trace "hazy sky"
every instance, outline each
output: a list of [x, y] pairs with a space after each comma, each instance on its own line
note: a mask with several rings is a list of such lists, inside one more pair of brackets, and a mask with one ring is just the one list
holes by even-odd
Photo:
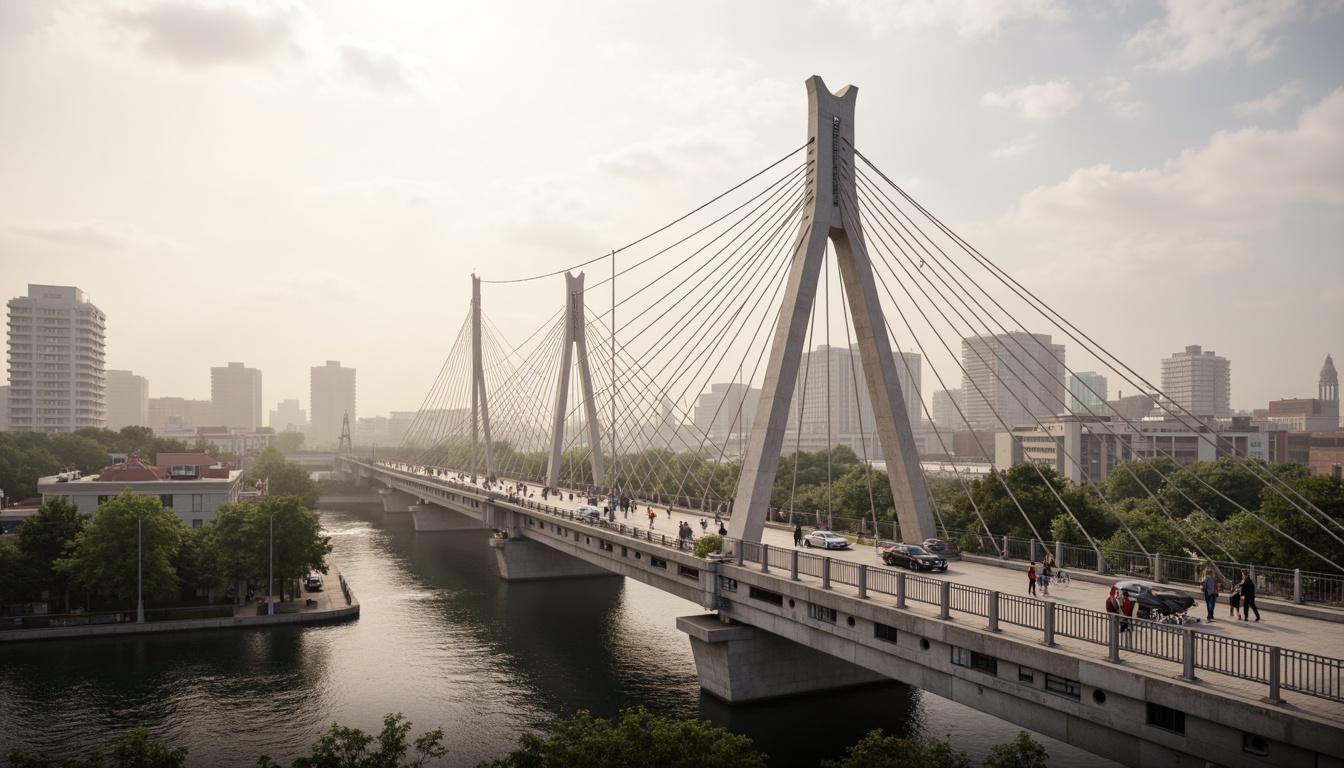
[[[1344, 2], [837, 0], [814, 2], [473, 2], [390, 0], [140, 0], [121, 2], [0, 1], [0, 294], [22, 296], [28, 283], [78, 285], [108, 316], [108, 366], [148, 377], [151, 396], [209, 397], [209, 368], [238, 360], [263, 371], [265, 408], [292, 397], [309, 406], [309, 368], [331, 358], [358, 369], [360, 416], [419, 407], [466, 313], [472, 270], [490, 279], [530, 275], [586, 261], [652, 230], [775, 160], [806, 139], [805, 78], [820, 74], [831, 89], [859, 85], [857, 145], [943, 219], [1142, 374], [1157, 382], [1159, 359], [1195, 343], [1233, 360], [1233, 407], [1250, 409], [1280, 397], [1311, 397], [1324, 355], [1344, 358]], [[516, 342], [563, 304], [562, 284], [488, 291], [487, 313]]]

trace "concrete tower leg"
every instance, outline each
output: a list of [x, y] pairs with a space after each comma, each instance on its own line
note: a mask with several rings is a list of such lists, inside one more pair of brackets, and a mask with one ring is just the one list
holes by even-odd
[[584, 273], [574, 276], [566, 272], [567, 302], [564, 337], [562, 343], [560, 370], [552, 428], [552, 438], [547, 477], [548, 487], [558, 487], [562, 456], [564, 428], [573, 350], [577, 347], [581, 391], [584, 401], [588, 438], [591, 450], [594, 484], [600, 486], [605, 482], [600, 440], [601, 430], [594, 399], [587, 354], [584, 311]]
[[792, 265], [771, 350], [754, 425], [735, 496], [735, 512], [729, 524], [729, 538], [760, 542], [781, 451], [806, 333], [828, 241], [834, 243], [839, 272], [847, 294], [864, 373], [903, 538], [916, 540], [937, 535], [879, 300], [858, 216], [854, 177], [854, 114], [857, 89], [850, 85], [832, 95], [818, 76], [807, 80], [809, 100], [809, 172], [806, 182], [808, 203], [795, 244]]

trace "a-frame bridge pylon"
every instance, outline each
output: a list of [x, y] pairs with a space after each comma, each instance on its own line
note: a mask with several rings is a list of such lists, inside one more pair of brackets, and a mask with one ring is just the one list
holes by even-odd
[[481, 312], [481, 283], [480, 278], [472, 274], [472, 300], [471, 311], [472, 333], [472, 365], [473, 369], [471, 385], [472, 423], [472, 442], [471, 477], [473, 483], [477, 481], [479, 448], [482, 435], [484, 439], [485, 475], [493, 479], [494, 473], [493, 457], [488, 404], [483, 368]]
[[854, 119], [857, 88], [849, 86], [830, 94], [820, 76], [807, 79], [809, 103], [809, 170], [806, 182], [807, 206], [801, 223], [753, 429], [737, 488], [729, 532], [731, 538], [760, 542], [788, 422], [788, 413], [798, 376], [800, 360], [828, 240], [834, 245], [839, 271], [848, 299], [865, 379], [886, 464], [902, 538], [913, 542], [937, 535], [904, 402], [857, 210], [854, 170]]
[[573, 353], [577, 350], [580, 386], [584, 404], [593, 473], [592, 483], [597, 486], [604, 485], [604, 473], [600, 439], [601, 429], [595, 402], [588, 360], [585, 328], [584, 273], [574, 276], [566, 272], [567, 295], [564, 337], [553, 423], [552, 440], [546, 484], [552, 488], [558, 487], [562, 456], [565, 421]]

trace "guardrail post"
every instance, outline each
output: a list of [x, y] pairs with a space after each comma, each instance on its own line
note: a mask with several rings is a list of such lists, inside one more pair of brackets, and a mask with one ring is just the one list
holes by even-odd
[[903, 572], [896, 572], [896, 608], [901, 609], [906, 609], [906, 574]]
[[1300, 568], [1295, 568], [1293, 580], [1293, 602], [1300, 605], [1304, 603], [1302, 589], [1301, 573]]
[[999, 591], [994, 590], [989, 593], [989, 600], [987, 608], [988, 620], [988, 632], [999, 632]]
[[1165, 583], [1165, 579], [1163, 573], [1162, 560], [1162, 556], [1160, 552], [1155, 552], [1153, 555], [1154, 581], [1161, 583]]
[[1044, 601], [1042, 604], [1044, 609], [1043, 620], [1043, 628], [1044, 644], [1047, 646], [1054, 646], [1055, 603], [1052, 601]]
[[799, 581], [798, 570], [798, 562], [799, 554], [798, 550], [795, 548], [791, 550], [790, 575], [791, 580], [795, 581]]
[[857, 581], [858, 595], [858, 599], [868, 599], [867, 588], [867, 564], [859, 564]]
[[1120, 631], [1120, 615], [1113, 613], [1108, 615], [1108, 653], [1107, 660], [1113, 663], [1120, 663], [1119, 649]]
[[1008, 537], [1005, 533], [1002, 538], [1001, 558], [1007, 559], [1009, 551], [1008, 546]]
[[1269, 668], [1269, 693], [1268, 697], [1269, 701], [1277, 704], [1283, 702], [1280, 693], [1281, 648], [1277, 646], [1270, 647]]
[[1063, 543], [1057, 539], [1055, 542], [1055, 548], [1054, 559], [1057, 568], [1062, 567], [1064, 562], [1063, 555]]
[[831, 589], [831, 557], [822, 557], [822, 589]]
[[761, 570], [764, 574], [769, 572], [769, 544], [761, 543]]
[[945, 580], [940, 582], [941, 587], [940, 592], [940, 618], [944, 620], [950, 619], [950, 597], [952, 582]]
[[1195, 681], [1195, 637], [1194, 630], [1190, 628], [1183, 629], [1182, 644], [1182, 653], [1183, 669], [1182, 678], [1188, 681]]

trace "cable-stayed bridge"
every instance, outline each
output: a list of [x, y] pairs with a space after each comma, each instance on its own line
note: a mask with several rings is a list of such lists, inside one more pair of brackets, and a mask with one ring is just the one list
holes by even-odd
[[[470, 308], [439, 375], [400, 447], [338, 460], [343, 472], [383, 484], [388, 511], [411, 511], [419, 531], [490, 527], [505, 579], [619, 575], [639, 579], [701, 604], [711, 615], [683, 618], [705, 690], [730, 701], [748, 701], [894, 677], [1128, 764], [1328, 765], [1344, 751], [1344, 644], [1338, 630], [1344, 525], [1236, 441], [1165, 397], [1154, 401], [1183, 432], [1179, 441], [1114, 408], [1082, 378], [1098, 407], [1067, 401], [1063, 341], [1137, 392], [1157, 389], [926, 211], [855, 145], [855, 88], [831, 94], [816, 77], [809, 80], [808, 140], [755, 175], [668, 225], [608, 255], [545, 275], [499, 280], [473, 276]], [[1103, 611], [1105, 587], [1085, 606], [1064, 599], [1024, 597], [1025, 577], [993, 564], [1052, 555], [1072, 572], [1191, 581], [1206, 563], [1229, 585], [1243, 568], [1207, 507], [1211, 499], [1279, 542], [1314, 557], [1314, 570], [1248, 566], [1262, 594], [1291, 599], [1273, 608], [1272, 624], [1294, 611], [1292, 635], [1256, 639], [1234, 631], [1126, 619]], [[911, 542], [957, 534], [991, 563], [957, 563], [945, 577], [908, 575], [880, 565], [876, 556], [825, 557], [791, 548], [780, 522], [834, 523], [833, 494], [863, 508], [855, 532]], [[486, 293], [527, 279], [554, 282], [559, 310], [521, 343], [509, 343], [484, 311]], [[1230, 495], [1186, 469], [1191, 451], [1232, 461], [1259, 484], [1275, 515]], [[1108, 495], [1107, 472], [1127, 478], [1147, 512], [1180, 539], [1179, 557], [1150, 550], [1130, 525], [1139, 518]], [[992, 433], [1021, 433], [1022, 468], [977, 478], [956, 462], [955, 440], [993, 456]], [[668, 527], [687, 519], [724, 520], [723, 558], [703, 561]], [[945, 391], [964, 381], [958, 428], [939, 423], [917, 394], [924, 366]], [[800, 467], [802, 456], [840, 444], [851, 446], [860, 466], [837, 478], [829, 465]], [[920, 452], [947, 456], [939, 482], [955, 492], [934, 494], [919, 461]], [[1068, 428], [1088, 437], [1064, 440]]]

